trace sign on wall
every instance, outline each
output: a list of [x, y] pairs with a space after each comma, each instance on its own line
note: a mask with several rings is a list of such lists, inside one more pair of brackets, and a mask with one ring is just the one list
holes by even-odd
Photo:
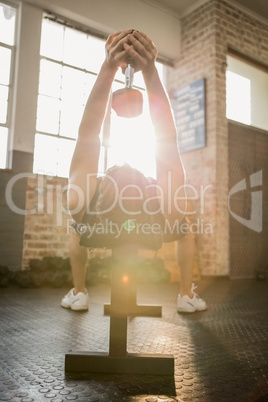
[[205, 79], [203, 78], [174, 92], [174, 102], [173, 106], [174, 110], [174, 115], [177, 128], [179, 148], [181, 153], [187, 152], [205, 147]]

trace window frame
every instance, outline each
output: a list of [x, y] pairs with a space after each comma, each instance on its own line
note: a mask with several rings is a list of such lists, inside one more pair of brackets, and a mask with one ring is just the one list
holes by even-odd
[[[268, 121], [260, 121], [259, 116], [256, 112], [256, 99], [254, 95], [258, 86], [256, 86], [256, 75], [251, 73], [250, 69], [258, 71], [261, 73], [266, 75], [266, 83], [268, 86], [268, 66], [263, 64], [259, 61], [239, 52], [231, 47], [228, 47], [227, 55], [226, 60], [226, 75], [228, 70], [229, 71], [242, 76], [243, 77], [250, 80], [251, 89], [250, 92], [250, 113], [251, 117], [250, 119], [250, 123], [244, 123], [239, 120], [234, 120], [227, 116], [227, 81], [226, 84], [226, 118], [229, 120], [236, 121], [239, 123], [244, 124], [250, 127], [254, 127], [268, 132]], [[235, 60], [239, 63], [243, 64], [248, 71], [245, 75], [233, 70], [228, 68], [228, 57]], [[265, 105], [268, 105], [268, 92], [267, 94], [267, 100], [265, 97]]]
[[19, 15], [18, 17], [19, 9], [18, 4], [12, 1], [3, 1], [1, 0], [0, 3], [1, 4], [11, 7], [15, 10], [14, 37], [14, 44], [10, 45], [2, 42], [0, 42], [0, 47], [10, 49], [11, 53], [10, 67], [9, 74], [9, 84], [7, 85], [8, 89], [7, 108], [6, 123], [0, 123], [0, 127], [3, 127], [7, 129], [7, 137], [6, 156], [6, 160], [5, 167], [0, 167], [0, 170], [11, 170], [12, 166], [11, 167], [11, 162], [10, 153], [12, 136], [11, 133], [13, 128], [12, 124], [14, 109], [14, 105], [13, 98], [14, 100], [15, 82], [15, 63], [17, 51], [17, 41], [18, 23]]

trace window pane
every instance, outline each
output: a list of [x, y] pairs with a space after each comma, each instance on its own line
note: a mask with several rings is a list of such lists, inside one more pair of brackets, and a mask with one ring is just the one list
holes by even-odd
[[86, 61], [86, 67], [88, 71], [92, 71], [93, 72], [98, 73], [105, 57], [104, 42], [103, 40], [88, 36], [87, 39]]
[[82, 115], [84, 108], [85, 97], [86, 79], [86, 73], [67, 67], [63, 67], [62, 93], [61, 114], [60, 135], [72, 138], [76, 138], [79, 125]]
[[62, 25], [54, 23], [48, 20], [43, 20], [42, 28], [41, 43], [41, 49], [40, 51], [41, 55], [57, 60], [62, 60], [63, 50], [63, 46], [64, 28]]
[[7, 115], [8, 97], [8, 91], [9, 93], [8, 87], [7, 87], [0, 85], [0, 123], [5, 124], [7, 120]]
[[85, 82], [86, 78], [85, 73], [75, 69], [67, 67], [63, 67], [62, 88], [62, 99], [67, 98], [67, 99], [71, 99], [73, 102], [77, 102], [82, 103], [82, 98], [84, 97], [85, 89]]
[[3, 47], [0, 47], [0, 83], [8, 85], [9, 83], [10, 77], [10, 73], [11, 55], [11, 50]]
[[72, 138], [75, 139], [77, 138], [78, 130], [82, 116], [84, 108], [81, 104], [70, 101], [66, 101], [62, 102], [61, 118], [60, 127], [60, 135], [66, 137]]
[[7, 44], [11, 46], [14, 45], [15, 20], [16, 9], [7, 5], [0, 3], [0, 28], [1, 26], [0, 33], [0, 42]]
[[86, 68], [86, 61], [89, 56], [87, 49], [87, 36], [83, 33], [69, 28], [65, 28], [63, 59], [64, 63], [68, 64], [82, 68]]
[[0, 167], [1, 169], [5, 169], [7, 166], [7, 147], [8, 133], [8, 129], [4, 127], [0, 127]]
[[58, 138], [56, 137], [48, 136], [40, 134], [36, 134], [35, 138], [34, 159], [33, 169], [34, 173], [40, 173], [45, 174], [56, 175], [57, 170]]
[[69, 175], [69, 170], [72, 157], [74, 150], [75, 145], [75, 141], [72, 140], [60, 139], [59, 140], [58, 165], [57, 174], [57, 175], [63, 177], [68, 177]]
[[59, 118], [60, 100], [52, 98], [40, 95], [39, 95], [38, 99], [37, 118], [37, 130], [53, 134], [58, 134], [59, 126]]
[[61, 82], [62, 66], [56, 63], [51, 62], [46, 60], [41, 60], [40, 67], [39, 89], [39, 93], [43, 95], [52, 96], [50, 97], [60, 98], [61, 89], [60, 86]]
[[33, 169], [34, 173], [39, 173], [44, 174], [55, 175], [63, 177], [68, 177], [70, 164], [74, 149], [75, 145], [75, 141], [71, 140], [61, 139], [57, 137], [49, 136], [40, 134], [36, 134], [35, 139], [34, 161], [34, 165]]
[[246, 124], [251, 124], [251, 85], [250, 80], [242, 76], [227, 70], [226, 75], [226, 114], [227, 118]]

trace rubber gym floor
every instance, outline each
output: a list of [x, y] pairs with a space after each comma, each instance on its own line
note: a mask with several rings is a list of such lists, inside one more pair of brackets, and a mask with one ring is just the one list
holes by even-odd
[[177, 314], [176, 309], [176, 301], [179, 283], [167, 283], [147, 285], [140, 284], [138, 288], [138, 303], [162, 305], [162, 318], [136, 317], [128, 320], [128, 351], [138, 353], [164, 353], [173, 354], [175, 359], [174, 376], [164, 376], [117, 374], [81, 374], [64, 373], [65, 354], [71, 350], [103, 352], [108, 351], [109, 339], [109, 317], [103, 314], [103, 304], [109, 303], [110, 291], [109, 284], [99, 284], [89, 287], [90, 299], [90, 310], [84, 313], [74, 312], [60, 307], [61, 298], [69, 289], [38, 288], [22, 289], [16, 286], [1, 289], [0, 298], [1, 325], [0, 330], [1, 341], [0, 356], [0, 401], [25, 402], [52, 401], [56, 402], [65, 401], [142, 401], [151, 402], [192, 401], [213, 402], [224, 401], [239, 402], [268, 401], [268, 280], [259, 281], [255, 279], [233, 280], [226, 278], [203, 278], [198, 284], [198, 292], [208, 305], [208, 311], [189, 314]]

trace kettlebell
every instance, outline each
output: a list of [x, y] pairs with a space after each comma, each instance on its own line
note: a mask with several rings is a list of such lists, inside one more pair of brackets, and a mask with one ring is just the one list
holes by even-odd
[[139, 116], [143, 110], [143, 97], [140, 91], [133, 88], [133, 82], [135, 70], [129, 63], [125, 71], [125, 88], [115, 91], [112, 95], [112, 107], [116, 113], [120, 117], [131, 118]]

